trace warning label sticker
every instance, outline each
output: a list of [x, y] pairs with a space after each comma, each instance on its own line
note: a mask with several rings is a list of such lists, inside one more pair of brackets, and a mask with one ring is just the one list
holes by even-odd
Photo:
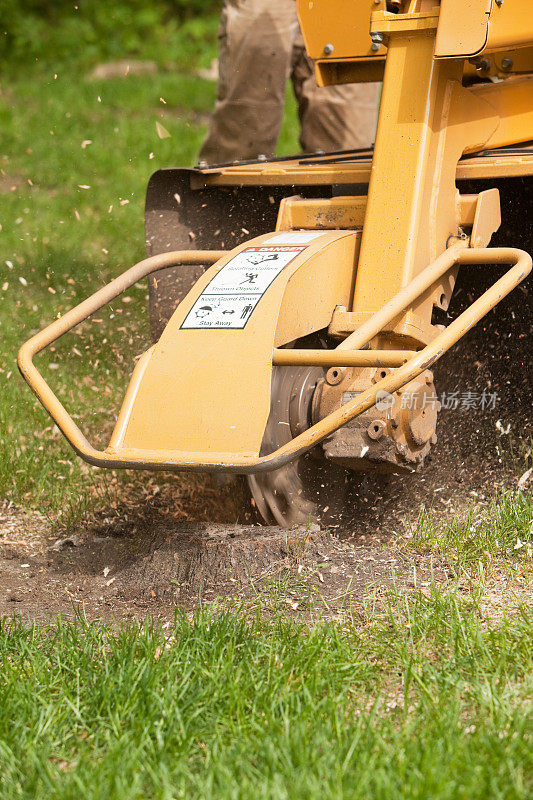
[[229, 261], [214, 277], [197, 299], [181, 325], [181, 329], [243, 329], [262, 296], [280, 272], [306, 248], [302, 246], [259, 246], [246, 248]]

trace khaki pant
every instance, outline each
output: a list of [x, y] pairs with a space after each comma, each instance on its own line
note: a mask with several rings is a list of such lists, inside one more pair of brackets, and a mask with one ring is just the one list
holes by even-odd
[[306, 53], [297, 17], [295, 0], [225, 0], [219, 32], [219, 76], [218, 99], [200, 155], [202, 161], [213, 163], [274, 155], [282, 122], [287, 78], [291, 78], [297, 100], [301, 129], [300, 144], [304, 152], [329, 151], [368, 147], [373, 141], [376, 127], [379, 84], [351, 84], [319, 88], [316, 83], [313, 63]]

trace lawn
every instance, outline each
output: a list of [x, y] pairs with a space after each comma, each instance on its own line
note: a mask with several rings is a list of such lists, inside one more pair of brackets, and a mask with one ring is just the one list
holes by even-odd
[[[144, 256], [144, 194], [151, 173], [162, 167], [194, 164], [215, 95], [215, 83], [179, 69], [161, 68], [156, 76], [133, 76], [103, 81], [89, 81], [90, 71], [70, 62], [54, 67], [36, 65], [0, 76], [0, 376], [0, 495], [46, 514], [65, 525], [78, 518], [118, 480], [83, 464], [74, 455], [21, 380], [15, 366], [17, 347], [34, 332]], [[95, 322], [68, 336], [38, 361], [64, 403], [94, 439], [108, 435], [136, 357], [148, 344], [146, 288], [143, 284], [98, 315]], [[280, 153], [297, 150], [294, 99], [288, 94], [288, 112], [280, 142]], [[160, 138], [155, 123], [163, 126], [169, 137]], [[139, 480], [133, 476], [121, 475], [118, 482]]]
[[198, 612], [191, 620], [178, 614], [174, 626], [107, 629], [100, 624], [33, 626], [5, 623], [0, 634], [0, 798], [70, 798], [132, 800], [147, 798], [250, 799], [349, 798], [459, 800], [516, 800], [531, 797], [533, 760], [531, 717], [532, 612], [518, 607], [508, 617], [489, 623], [474, 598], [467, 602], [435, 590], [407, 598], [393, 597], [380, 610], [359, 608], [336, 622], [304, 627], [275, 614], [268, 622], [223, 610]]

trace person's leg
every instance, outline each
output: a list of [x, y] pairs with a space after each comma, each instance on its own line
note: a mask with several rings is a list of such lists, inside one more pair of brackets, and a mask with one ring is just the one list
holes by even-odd
[[209, 163], [255, 158], [261, 154], [272, 156], [275, 150], [283, 115], [286, 82], [290, 74], [292, 45], [299, 29], [294, 0], [226, 0], [221, 19], [218, 99], [200, 155], [200, 160]]
[[315, 77], [313, 63], [306, 52], [300, 31], [294, 43], [291, 75], [298, 104], [301, 127], [301, 145], [304, 152], [329, 151], [364, 148], [373, 144], [376, 129], [380, 84], [375, 83], [357, 84], [349, 84], [326, 87], [318, 87]]

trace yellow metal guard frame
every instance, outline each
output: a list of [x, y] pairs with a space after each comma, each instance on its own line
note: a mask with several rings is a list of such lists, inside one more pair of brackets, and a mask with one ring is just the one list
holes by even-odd
[[[387, 376], [271, 454], [262, 457], [231, 454], [226, 460], [210, 461], [209, 454], [165, 451], [145, 451], [135, 454], [96, 450], [91, 445], [33, 364], [33, 357], [71, 329], [147, 275], [160, 269], [181, 264], [211, 264], [226, 254], [218, 251], [171, 252], [143, 260], [30, 339], [20, 349], [18, 363], [21, 374], [77, 453], [90, 464], [110, 468], [222, 471], [244, 474], [275, 470], [311, 449], [333, 432], [374, 405], [383, 392], [393, 393], [432, 365], [502, 299], [514, 289], [532, 270], [532, 258], [525, 251], [509, 248], [467, 248], [455, 245], [447, 250], [345, 340], [338, 349], [324, 352], [274, 350], [272, 364], [318, 364], [325, 367], [396, 363], [409, 359]], [[422, 350], [414, 354], [404, 351], [400, 355], [376, 351], [354, 352], [364, 346], [392, 319], [400, 313], [426, 289], [455, 266], [461, 264], [512, 264], [512, 268]]]

